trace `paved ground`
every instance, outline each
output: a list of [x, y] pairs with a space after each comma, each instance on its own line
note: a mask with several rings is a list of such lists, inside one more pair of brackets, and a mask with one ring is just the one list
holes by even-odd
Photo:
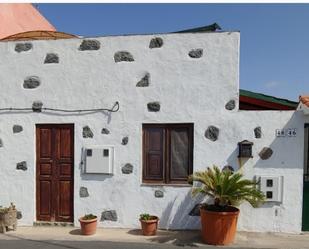
[[[148, 249], [152, 249], [156, 248], [160, 249], [199, 248], [219, 248], [212, 246], [206, 245], [201, 242], [199, 231], [159, 231], [156, 236], [147, 237], [141, 235], [139, 230], [117, 229], [99, 229], [95, 235], [91, 236], [81, 236], [79, 229], [70, 227], [18, 227], [18, 231], [10, 231], [5, 234], [0, 234], [0, 249]], [[240, 248], [242, 249], [247, 248], [251, 249], [255, 248], [272, 249], [309, 249], [309, 234], [296, 235], [261, 233], [254, 233], [238, 232], [235, 244], [223, 248], [230, 249]]]

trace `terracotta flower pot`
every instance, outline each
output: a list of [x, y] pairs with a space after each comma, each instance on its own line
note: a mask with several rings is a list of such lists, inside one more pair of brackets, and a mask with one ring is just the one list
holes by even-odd
[[155, 235], [157, 230], [159, 218], [155, 216], [151, 216], [149, 220], [142, 220], [140, 219], [142, 230], [142, 234], [146, 236], [148, 236]]
[[97, 223], [97, 218], [91, 219], [84, 219], [80, 218], [79, 221], [80, 221], [81, 229], [81, 234], [84, 235], [92, 235], [96, 233]]
[[233, 242], [234, 240], [237, 228], [237, 222], [239, 213], [239, 209], [233, 207], [232, 206], [233, 210], [226, 212], [209, 211], [202, 208], [200, 210], [201, 216], [202, 234], [202, 238], [205, 243], [213, 245], [227, 245]]

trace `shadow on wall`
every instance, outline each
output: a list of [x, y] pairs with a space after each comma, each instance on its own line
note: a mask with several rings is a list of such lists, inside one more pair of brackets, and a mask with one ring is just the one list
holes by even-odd
[[204, 200], [200, 197], [193, 198], [191, 195], [191, 188], [184, 197], [180, 204], [177, 200], [177, 197], [172, 201], [168, 203], [160, 218], [159, 227], [166, 229], [200, 229], [200, 216], [190, 216], [189, 214], [195, 207], [195, 206]]
[[286, 131], [289, 129], [293, 129], [296, 128], [296, 136], [288, 136], [287, 131], [285, 136], [279, 137], [275, 135], [275, 129], [273, 130], [275, 138], [270, 144], [265, 144], [258, 148], [256, 148], [258, 153], [257, 155], [259, 158], [253, 167], [258, 168], [287, 168], [294, 169], [296, 168], [303, 169], [303, 161], [304, 153], [303, 155], [304, 135], [304, 117], [302, 112], [296, 111], [282, 129]]

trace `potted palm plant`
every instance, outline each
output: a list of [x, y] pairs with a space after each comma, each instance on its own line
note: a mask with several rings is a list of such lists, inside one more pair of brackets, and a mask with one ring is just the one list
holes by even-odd
[[87, 214], [85, 215], [79, 219], [81, 227], [81, 234], [84, 235], [91, 235], [96, 233], [97, 223], [97, 216], [96, 216], [92, 214]]
[[232, 171], [228, 170], [221, 171], [216, 165], [204, 171], [196, 172], [189, 177], [189, 183], [193, 184], [192, 189], [192, 195], [195, 196], [199, 194], [210, 197], [213, 203], [209, 204], [203, 203], [200, 208], [202, 231], [202, 238], [205, 243], [215, 245], [226, 245], [232, 243], [234, 240], [237, 227], [237, 221], [239, 213], [239, 209], [237, 207], [244, 201], [250, 203], [253, 207], [257, 207], [264, 202], [265, 196], [257, 187], [258, 182], [254, 180], [243, 179], [243, 175], [239, 172], [233, 173]]
[[140, 215], [140, 219], [142, 230], [142, 234], [146, 236], [148, 236], [155, 235], [157, 230], [159, 218], [157, 216], [151, 215], [147, 213], [144, 213]]

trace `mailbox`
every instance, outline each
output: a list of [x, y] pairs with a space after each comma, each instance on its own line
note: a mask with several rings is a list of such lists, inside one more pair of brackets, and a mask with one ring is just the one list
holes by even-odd
[[266, 200], [268, 202], [282, 202], [283, 192], [283, 176], [258, 176], [255, 178], [259, 179], [260, 186], [260, 190], [265, 194]]
[[84, 150], [85, 155], [84, 156], [85, 160], [84, 173], [106, 174], [108, 174], [112, 175], [114, 172], [113, 173], [114, 163], [114, 147], [110, 146], [87, 146]]
[[247, 140], [244, 140], [240, 142], [239, 141], [238, 146], [239, 152], [238, 157], [241, 158], [250, 158], [254, 157], [252, 155], [252, 147], [253, 143]]

